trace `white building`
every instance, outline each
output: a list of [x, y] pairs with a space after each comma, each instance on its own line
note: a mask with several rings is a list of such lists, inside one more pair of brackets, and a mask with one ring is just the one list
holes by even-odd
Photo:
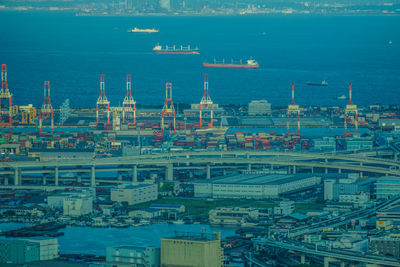
[[51, 195], [47, 197], [47, 204], [50, 208], [57, 209], [62, 209], [63, 207], [64, 199], [74, 196], [80, 196], [85, 195], [89, 197], [92, 197], [92, 199], [96, 199], [96, 192], [95, 188], [85, 188], [87, 189], [77, 190], [68, 192], [58, 193], [60, 194]]
[[40, 260], [50, 260], [55, 259], [59, 257], [58, 243], [58, 239], [57, 238], [37, 237], [32, 237], [34, 238], [30, 238], [22, 239], [30, 242], [39, 244], [40, 248], [39, 247], [40, 255]]
[[339, 195], [339, 202], [345, 202], [357, 204], [362, 204], [366, 203], [370, 200], [370, 196], [369, 193], [365, 192], [357, 192], [359, 193], [351, 194], [347, 194]]
[[307, 189], [320, 183], [322, 178], [313, 174], [296, 174], [290, 175], [268, 174], [241, 174], [239, 175], [230, 175], [207, 180], [194, 181], [194, 197], [228, 198], [266, 199], [267, 198], [278, 198], [283, 194], [287, 194], [296, 191]]
[[83, 196], [72, 196], [64, 199], [63, 204], [63, 214], [69, 216], [80, 216], [92, 213], [93, 207], [93, 198], [85, 195], [81, 195]]
[[284, 216], [289, 215], [293, 213], [295, 208], [294, 201], [290, 201], [286, 200], [287, 201], [281, 201], [277, 207], [274, 207], [274, 215], [279, 215]]
[[263, 99], [264, 100], [255, 100], [251, 101], [248, 105], [248, 115], [252, 116], [257, 115], [264, 115], [271, 114], [271, 105], [268, 101]]
[[121, 202], [125, 202], [130, 205], [137, 204], [154, 200], [158, 199], [158, 189], [156, 184], [140, 184], [138, 185], [121, 185], [116, 188], [111, 189], [111, 201]]

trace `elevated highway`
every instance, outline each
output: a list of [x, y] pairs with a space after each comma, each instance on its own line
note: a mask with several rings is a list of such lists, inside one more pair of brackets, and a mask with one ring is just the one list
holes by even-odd
[[255, 166], [261, 166], [265, 168], [284, 168], [290, 173], [296, 173], [300, 168], [312, 172], [316, 169], [323, 170], [327, 173], [332, 172], [340, 173], [344, 170], [349, 172], [368, 173], [376, 175], [400, 175], [400, 162], [394, 160], [348, 155], [310, 153], [266, 151], [261, 152], [255, 151], [219, 151], [204, 152], [197, 152], [167, 153], [124, 157], [96, 158], [85, 160], [76, 159], [72, 160], [33, 161], [5, 162], [0, 162], [0, 177], [4, 177], [4, 184], [10, 179], [14, 179], [14, 185], [20, 185], [26, 175], [32, 174], [48, 176], [57, 186], [62, 173], [74, 173], [90, 177], [90, 186], [96, 186], [96, 172], [116, 171], [120, 173], [125, 173], [131, 176], [133, 182], [137, 181], [137, 170], [153, 170], [165, 172], [165, 180], [173, 180], [173, 170], [204, 170], [207, 179], [211, 177], [211, 169], [219, 168], [228, 169], [235, 168], [250, 169]]

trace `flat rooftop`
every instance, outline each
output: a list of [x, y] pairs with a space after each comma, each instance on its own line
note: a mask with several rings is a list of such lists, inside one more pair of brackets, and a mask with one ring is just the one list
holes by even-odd
[[224, 184], [233, 184], [254, 185], [278, 185], [313, 177], [322, 177], [314, 174], [291, 174], [287, 175], [283, 174], [239, 174], [237, 175], [232, 175], [220, 177], [208, 180], [195, 181], [194, 183], [201, 183]]

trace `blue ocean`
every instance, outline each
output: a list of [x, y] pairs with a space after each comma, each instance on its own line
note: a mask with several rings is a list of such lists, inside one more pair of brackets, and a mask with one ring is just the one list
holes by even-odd
[[[203, 95], [203, 74], [209, 74], [210, 94], [214, 102], [220, 104], [245, 104], [254, 99], [267, 99], [274, 106], [284, 106], [290, 103], [290, 82], [296, 82], [296, 102], [302, 106], [317, 105], [344, 105], [346, 101], [333, 99], [347, 93], [348, 83], [353, 82], [353, 99], [357, 105], [380, 104], [400, 104], [400, 16], [259, 16], [213, 17], [78, 17], [71, 13], [41, 12], [16, 12], [2, 11], [0, 15], [0, 62], [8, 65], [8, 82], [17, 105], [33, 104], [39, 107], [43, 100], [43, 82], [48, 79], [51, 84], [51, 97], [53, 106], [57, 107], [68, 97], [73, 107], [94, 107], [99, 93], [99, 75], [105, 74], [106, 94], [112, 106], [121, 105], [125, 92], [125, 78], [128, 73], [132, 74], [132, 85], [133, 95], [138, 105], [162, 105], [165, 97], [165, 82], [171, 82], [173, 87], [173, 98], [175, 103], [198, 103]], [[203, 69], [201, 62], [223, 58], [227, 61], [251, 58], [258, 60], [260, 68], [255, 70], [237, 69]], [[190, 45], [199, 47], [201, 55], [154, 55], [151, 49], [158, 43], [165, 45]], [[158, 28], [161, 32], [154, 34], [134, 34], [126, 31], [134, 26], [141, 28]], [[330, 84], [326, 87], [306, 86], [307, 81], [320, 83], [323, 79]]]

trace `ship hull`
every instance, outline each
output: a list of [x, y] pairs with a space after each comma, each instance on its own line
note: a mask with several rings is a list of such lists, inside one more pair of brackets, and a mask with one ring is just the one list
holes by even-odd
[[195, 51], [154, 51], [155, 54], [199, 54], [199, 52]]
[[239, 64], [218, 64], [202, 63], [202, 66], [206, 68], [227, 68], [244, 69], [255, 69], [259, 68], [259, 67], [258, 63], [257, 65]]

